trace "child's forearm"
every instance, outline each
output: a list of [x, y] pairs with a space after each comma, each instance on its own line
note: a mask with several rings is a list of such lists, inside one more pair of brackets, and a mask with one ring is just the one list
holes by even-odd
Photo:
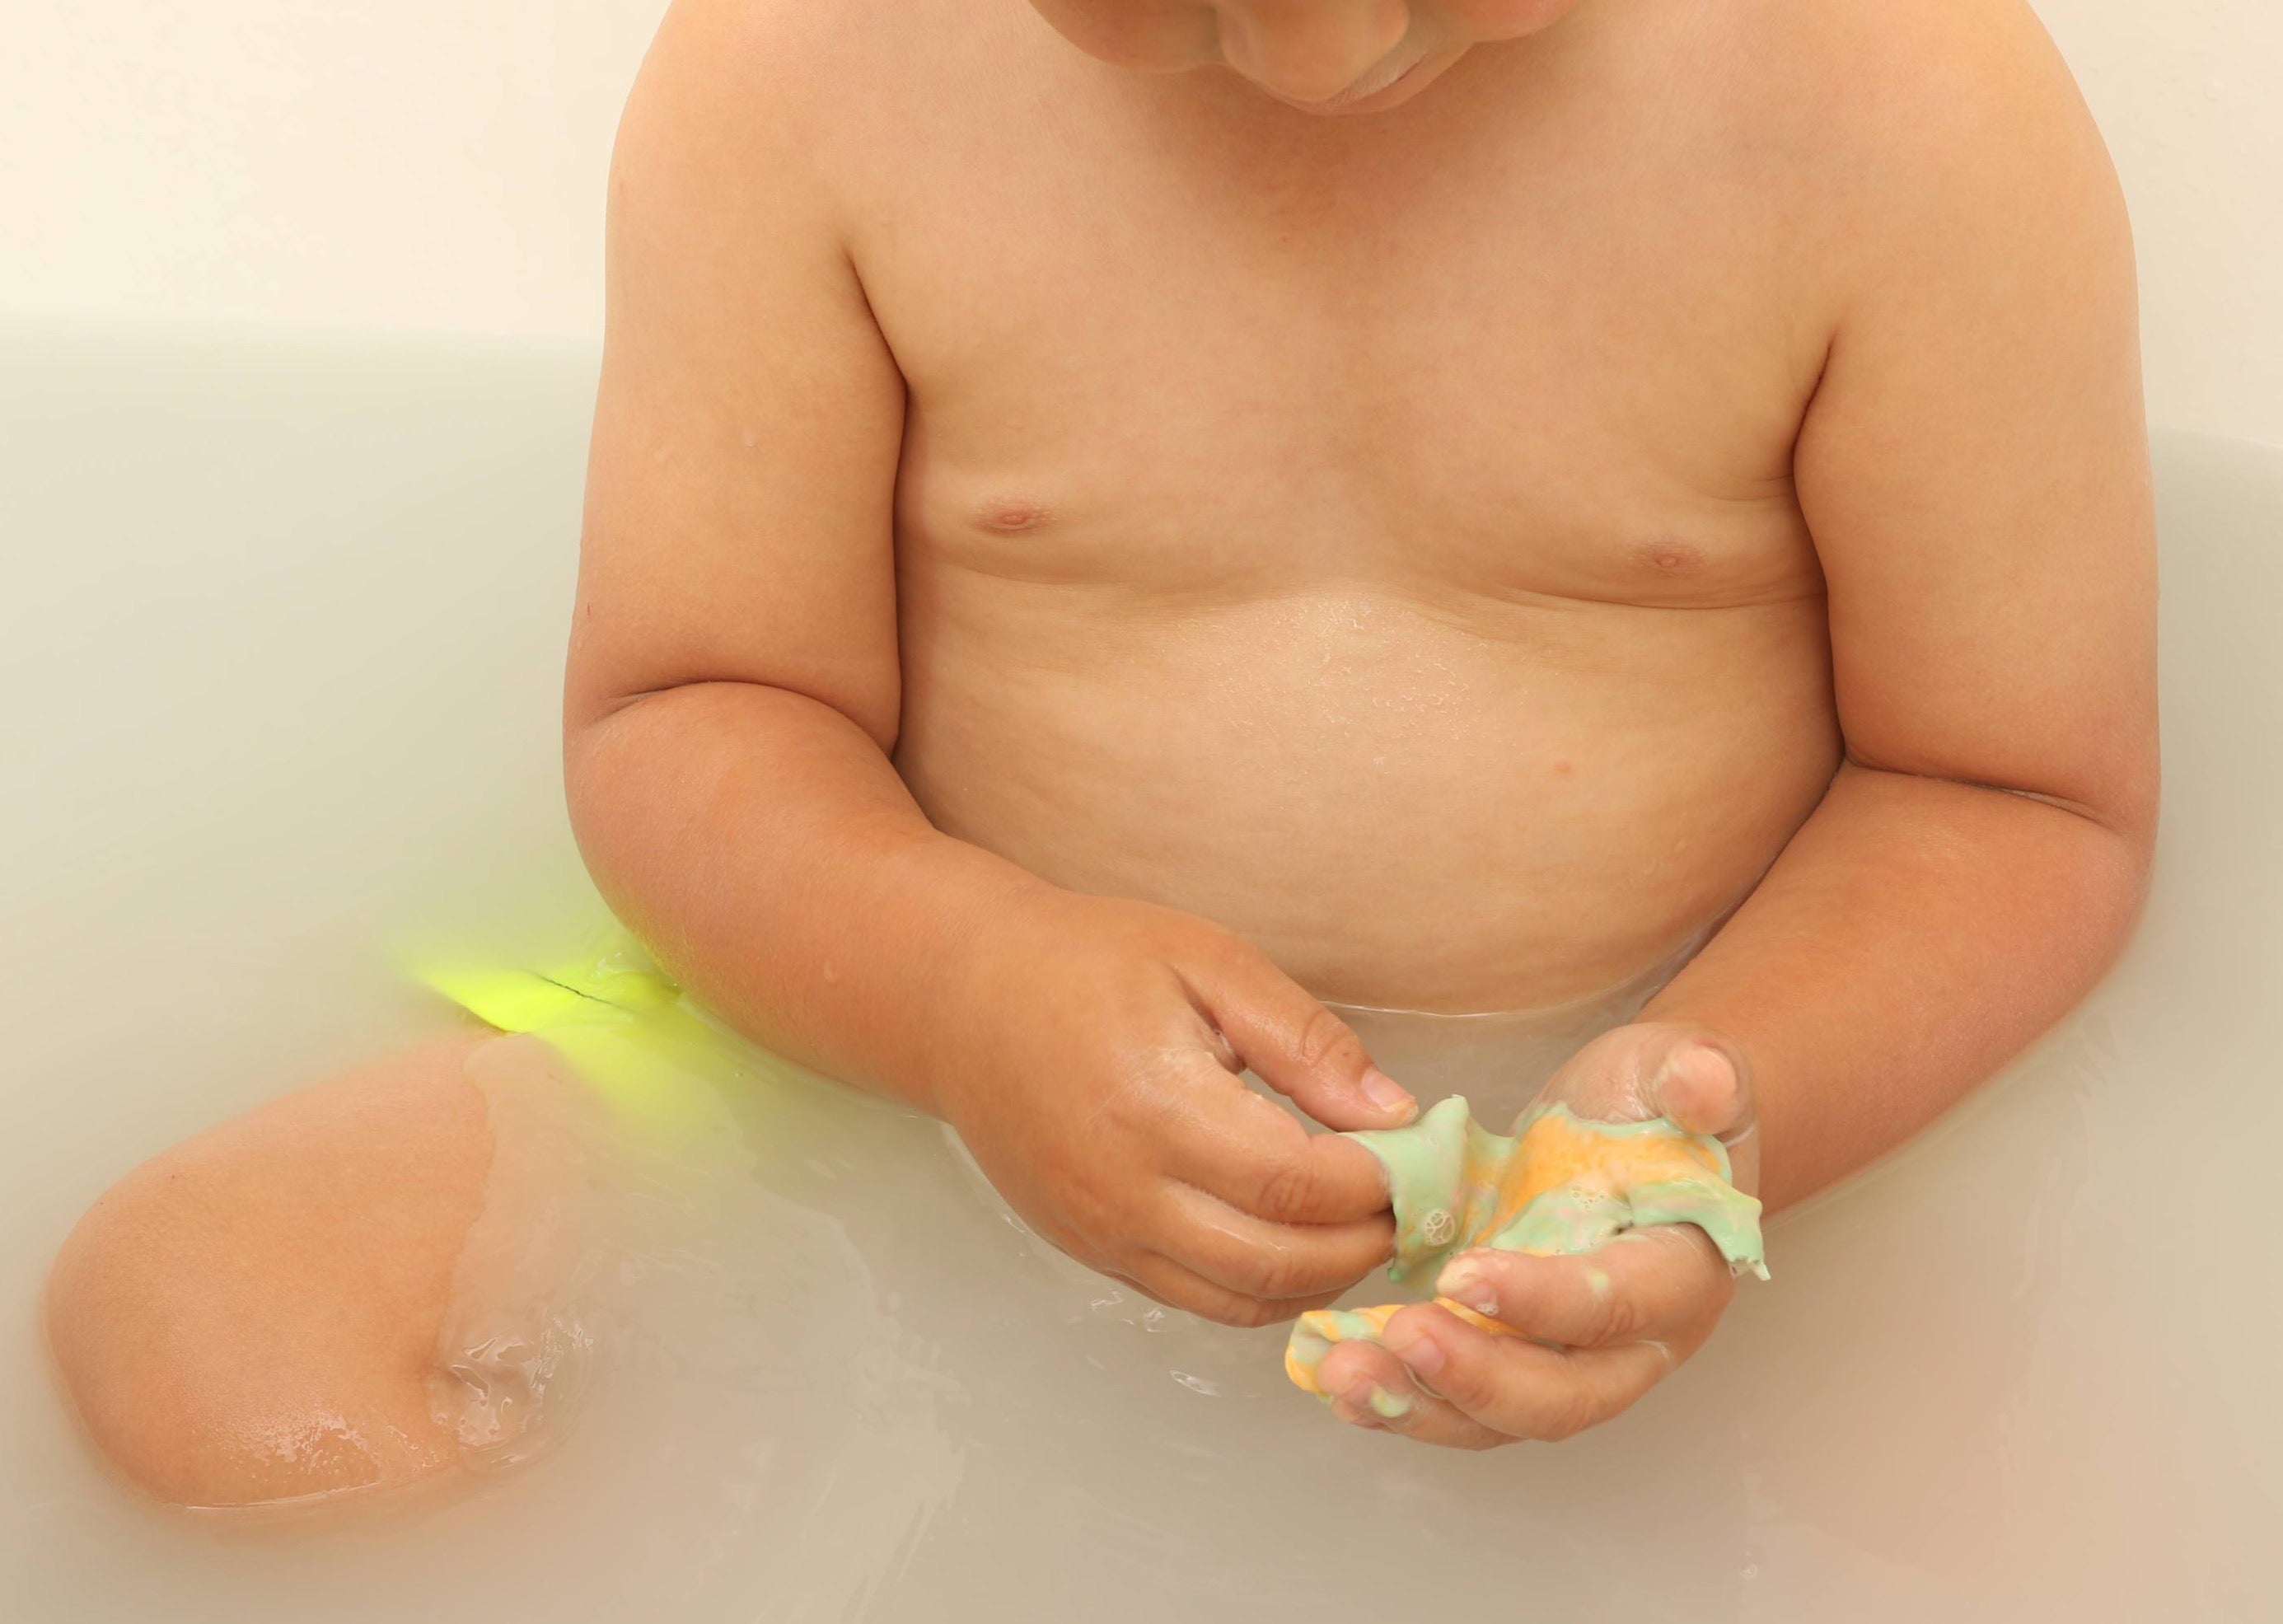
[[613, 906], [716, 1011], [775, 1051], [918, 1105], [949, 1122], [986, 1175], [1035, 1231], [1085, 1262], [1170, 1303], [1233, 1324], [1260, 1325], [1327, 1303], [1388, 1254], [1385, 1183], [1372, 1156], [1338, 1135], [1314, 1134], [1246, 1089], [1235, 1074], [1244, 1066], [1327, 1127], [1393, 1128], [1416, 1111], [1314, 1001], [1240, 938], [1168, 909], [1064, 891], [931, 827], [891, 766], [884, 738], [818, 700], [766, 684], [715, 683], [667, 689], [572, 728], [567, 753], [571, 798], [584, 853]]
[[1698, 958], [1646, 1011], [1642, 1019], [1703, 1023], [1737, 1042], [1751, 1065], [1763, 1128], [1763, 1196], [1773, 1209], [1812, 1193], [1901, 1143], [1977, 1085], [2072, 1007], [2111, 964], [2129, 933], [2145, 889], [2150, 845], [2146, 830], [2108, 827], [2092, 816], [2004, 791], [1849, 766], [1747, 903]]
[[982, 922], [1042, 884], [1015, 865], [937, 832], [927, 821], [875, 740], [840, 712], [799, 694], [748, 683], [695, 683], [641, 698], [571, 731], [565, 748], [569, 800], [582, 852], [612, 906], [714, 1011], [774, 1050], [844, 1079], [934, 1111], [927, 1051], [955, 971]]

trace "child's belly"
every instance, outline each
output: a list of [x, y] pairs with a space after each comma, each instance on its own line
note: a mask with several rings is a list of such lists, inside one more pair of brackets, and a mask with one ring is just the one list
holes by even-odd
[[1254, 940], [1319, 995], [1355, 1003], [1441, 1011], [1532, 1009], [1604, 991], [1682, 949], [1743, 899], [1818, 801], [1839, 759], [1820, 596], [1697, 610], [1572, 601], [1436, 601], [1354, 582], [1322, 582], [1239, 602], [1138, 603], [1118, 592], [960, 579], [926, 583], [907, 616], [900, 771], [936, 824], [1065, 886], [1162, 902], [1219, 921]]

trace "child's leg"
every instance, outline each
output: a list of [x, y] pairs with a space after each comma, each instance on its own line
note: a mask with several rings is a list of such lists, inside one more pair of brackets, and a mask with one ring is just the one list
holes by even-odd
[[187, 1141], [136, 1169], [97, 1202], [62, 1247], [46, 1291], [48, 1331], [68, 1390], [96, 1443], [138, 1485], [169, 1502], [220, 1507], [401, 1483], [452, 1465], [459, 1452], [452, 1425], [431, 1410], [440, 1340], [464, 1241], [482, 1208], [493, 1149], [484, 1097], [464, 1074], [467, 1058], [490, 1036], [470, 1035], [392, 1058], [266, 1105]]

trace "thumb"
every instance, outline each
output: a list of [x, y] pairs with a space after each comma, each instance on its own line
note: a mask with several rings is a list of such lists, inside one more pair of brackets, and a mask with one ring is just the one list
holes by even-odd
[[1749, 1191], [1757, 1186], [1757, 1119], [1749, 1067], [1741, 1047], [1714, 1030], [1688, 1024], [1651, 1022], [1619, 1027], [1595, 1040], [1570, 1062], [1548, 1089], [1582, 1115], [1617, 1120], [1667, 1118], [1685, 1131], [1718, 1138], [1728, 1147], [1739, 1187]]
[[1729, 1153], [1732, 1183], [1745, 1192], [1756, 1194], [1759, 1189], [1760, 1143], [1749, 1069], [1741, 1048], [1708, 1029], [1677, 1027], [1671, 1043], [1649, 1074], [1646, 1090], [1649, 1104], [1683, 1129], [1720, 1139]]
[[1409, 1093], [1373, 1064], [1360, 1038], [1345, 1023], [1256, 950], [1243, 946], [1216, 964], [1209, 981], [1188, 977], [1190, 991], [1243, 1064], [1314, 1120], [1339, 1131], [1401, 1127], [1417, 1117], [1418, 1105]]
[[1664, 1039], [1644, 1053], [1642, 1092], [1646, 1105], [1688, 1131], [1722, 1138], [1749, 1128], [1753, 1114], [1749, 1075], [1741, 1053], [1724, 1039], [1706, 1030], [1678, 1027], [1659, 1029]]

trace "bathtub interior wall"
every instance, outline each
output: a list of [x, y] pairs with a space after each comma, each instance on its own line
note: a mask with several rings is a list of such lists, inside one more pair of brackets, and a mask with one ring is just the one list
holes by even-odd
[[[326, 325], [510, 334], [592, 342], [599, 328], [601, 183], [618, 109], [663, 1], [409, 0], [383, 7], [228, 0], [186, 7], [160, 0], [15, 7], [0, 66], [0, 185], [8, 247], [0, 256], [0, 313], [245, 318]], [[2152, 411], [2158, 425], [2283, 441], [2283, 312], [2271, 269], [2283, 260], [2283, 8], [2256, 0], [2031, 0], [2076, 71], [2116, 157], [2140, 234]]]

